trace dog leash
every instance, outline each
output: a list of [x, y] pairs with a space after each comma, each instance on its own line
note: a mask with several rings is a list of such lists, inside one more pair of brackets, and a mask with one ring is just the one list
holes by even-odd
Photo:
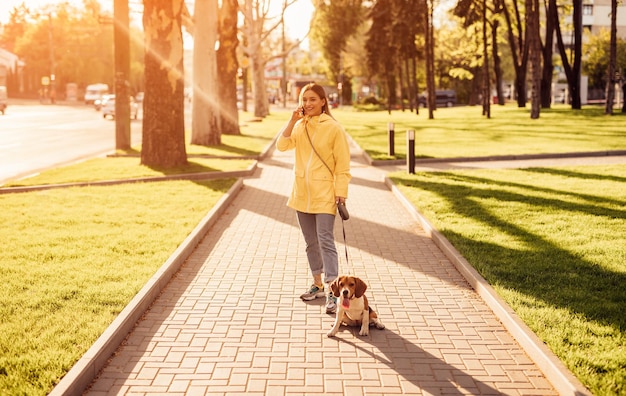
[[346, 264], [349, 264], [348, 253], [347, 245], [346, 240], [345, 223], [343, 222], [345, 222], [342, 218], [342, 229], [344, 242], [344, 246], [346, 259]]

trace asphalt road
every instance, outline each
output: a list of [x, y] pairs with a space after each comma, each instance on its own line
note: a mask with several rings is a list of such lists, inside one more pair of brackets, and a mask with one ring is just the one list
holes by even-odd
[[[23, 178], [49, 168], [63, 165], [113, 152], [115, 148], [115, 121], [105, 118], [91, 106], [83, 105], [47, 105], [32, 101], [22, 101], [18, 103], [10, 103], [5, 115], [0, 115], [0, 185], [8, 181]], [[138, 120], [131, 120], [132, 145], [141, 143], [141, 111]]]

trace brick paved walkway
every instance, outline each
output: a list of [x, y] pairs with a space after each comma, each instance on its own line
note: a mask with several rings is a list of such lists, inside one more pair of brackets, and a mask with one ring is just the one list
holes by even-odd
[[349, 260], [346, 264], [340, 219], [335, 223], [341, 273], [354, 274], [368, 281], [368, 296], [387, 328], [383, 330], [372, 329], [368, 337], [360, 337], [357, 330], [342, 327], [336, 338], [325, 337], [334, 317], [324, 313], [322, 298], [305, 304], [297, 297], [308, 287], [310, 280], [302, 238], [293, 211], [284, 205], [291, 186], [292, 152], [276, 153], [260, 164], [255, 176], [247, 179], [241, 191], [170, 283], [92, 384], [86, 395], [277, 395], [459, 395], [463, 394], [556, 395], [556, 390], [483, 301], [401, 203], [383, 183], [380, 171], [353, 161], [353, 176], [348, 203], [352, 218], [345, 223]]

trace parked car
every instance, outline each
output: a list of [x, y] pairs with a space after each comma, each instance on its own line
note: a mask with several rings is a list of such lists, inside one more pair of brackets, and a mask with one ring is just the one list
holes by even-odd
[[[436, 90], [436, 103], [437, 107], [452, 107], [457, 104], [457, 100], [456, 91], [452, 90]], [[424, 108], [428, 106], [427, 101], [427, 94], [421, 94], [418, 99], [420, 106]]]
[[0, 113], [4, 115], [7, 107], [7, 91], [5, 86], [0, 86]]
[[112, 98], [114, 95], [105, 94], [107, 95], [103, 95], [99, 98], [94, 101], [94, 107], [96, 111], [100, 111], [102, 108], [102, 107], [111, 96]]
[[[107, 118], [109, 115], [113, 120], [115, 117], [115, 95], [110, 95], [106, 102], [102, 106], [102, 114], [103, 118]], [[131, 97], [129, 97], [130, 109], [130, 115], [131, 119], [138, 119], [138, 103]]]

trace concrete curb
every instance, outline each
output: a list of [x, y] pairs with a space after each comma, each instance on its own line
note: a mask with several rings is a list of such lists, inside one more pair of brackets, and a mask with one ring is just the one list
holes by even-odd
[[131, 331], [137, 322], [148, 309], [173, 276], [180, 268], [213, 225], [234, 199], [243, 186], [243, 179], [240, 178], [201, 221], [161, 267], [107, 328], [104, 332], [54, 388], [48, 395], [54, 396], [63, 395], [78, 395], [83, 393], [97, 376], [99, 372]]
[[[617, 156], [626, 155], [626, 150], [609, 150], [605, 151], [582, 152], [564, 153], [553, 153], [535, 154], [513, 155], [494, 156], [472, 157], [440, 158], [416, 158], [415, 163], [420, 164], [456, 162], [473, 162], [496, 161], [528, 160], [537, 159], [561, 158], [592, 157]], [[375, 167], [382, 166], [388, 166], [403, 165], [407, 164], [407, 159], [397, 160], [374, 160], [363, 150], [363, 156], [368, 164]]]
[[560, 360], [515, 313], [511, 307], [503, 300], [489, 284], [439, 231], [412, 204], [389, 178], [385, 177], [384, 182], [393, 193], [420, 224], [426, 233], [452, 263], [500, 320], [505, 327], [527, 353], [532, 361], [536, 364], [559, 393], [560, 395], [585, 396], [592, 396], [591, 392], [570, 372]]
[[105, 186], [134, 183], [159, 182], [177, 180], [209, 180], [214, 179], [237, 178], [249, 176], [253, 174], [259, 164], [256, 160], [248, 169], [240, 171], [216, 172], [205, 172], [189, 174], [181, 174], [166, 176], [147, 177], [127, 179], [98, 181], [69, 183], [45, 185], [28, 186], [20, 187], [0, 187], [0, 195], [5, 194], [39, 191], [62, 188], [77, 187]]

